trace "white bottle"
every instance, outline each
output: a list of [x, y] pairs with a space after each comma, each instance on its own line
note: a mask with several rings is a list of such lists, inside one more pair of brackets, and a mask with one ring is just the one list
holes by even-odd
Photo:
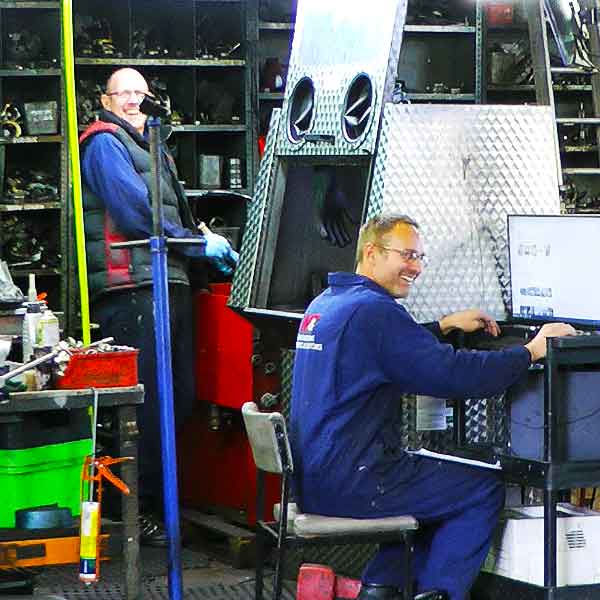
[[27, 302], [27, 311], [24, 316], [23, 323], [22, 341], [23, 353], [23, 362], [25, 363], [29, 361], [33, 354], [33, 348], [36, 343], [37, 333], [37, 325], [42, 316], [42, 307], [40, 302]]
[[54, 347], [59, 343], [60, 339], [59, 321], [55, 314], [47, 308], [42, 314], [36, 325], [36, 332], [35, 345], [43, 347]]

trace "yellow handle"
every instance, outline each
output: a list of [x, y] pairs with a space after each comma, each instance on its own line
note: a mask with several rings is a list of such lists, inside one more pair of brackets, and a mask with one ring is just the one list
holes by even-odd
[[82, 336], [84, 345], [88, 345], [91, 341], [90, 332], [90, 325], [87, 270], [83, 213], [79, 151], [75, 83], [73, 36], [73, 23], [72, 0], [61, 0], [62, 32], [63, 62], [63, 82], [66, 101], [66, 110], [67, 122], [66, 133], [69, 151], [69, 168], [75, 224], [75, 236], [80, 297], [80, 305]]

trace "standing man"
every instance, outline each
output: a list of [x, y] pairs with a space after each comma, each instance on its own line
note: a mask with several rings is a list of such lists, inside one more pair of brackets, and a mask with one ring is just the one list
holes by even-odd
[[[420, 394], [453, 399], [488, 397], [498, 394], [524, 375], [530, 364], [546, 355], [546, 337], [575, 334], [571, 325], [557, 324], [544, 325], [536, 337], [524, 346], [493, 352], [457, 351], [437, 339], [457, 328], [469, 332], [484, 329], [496, 337], [500, 331], [496, 322], [479, 309], [450, 314], [427, 328], [416, 323], [398, 300], [406, 297], [423, 268], [425, 255], [417, 224], [405, 215], [387, 214], [373, 218], [362, 227], [358, 241], [356, 273], [334, 273], [329, 276], [330, 287], [310, 304], [300, 327], [296, 348], [291, 411], [291, 438], [296, 470], [295, 480], [297, 499], [302, 512], [367, 519], [412, 513], [421, 523], [415, 542], [416, 591], [445, 590], [450, 600], [464, 600], [486, 556], [504, 499], [504, 486], [497, 472], [413, 455], [403, 450], [399, 421], [400, 399], [403, 394]], [[402, 543], [383, 544], [364, 572], [359, 599], [395, 600], [402, 585]]]
[[[114, 242], [149, 238], [152, 234], [152, 215], [150, 197], [152, 160], [145, 130], [146, 116], [140, 110], [140, 104], [149, 91], [147, 82], [139, 72], [130, 68], [122, 68], [112, 74], [101, 97], [102, 109], [99, 119], [81, 135], [84, 216], [92, 319], [99, 324], [102, 336], [113, 336], [118, 344], [126, 344], [140, 349], [139, 360], [140, 379], [145, 385], [145, 401], [138, 413], [140, 435], [139, 454], [139, 486], [141, 517], [140, 543], [151, 545], [166, 545], [166, 535], [155, 515], [162, 511], [162, 482], [160, 436], [160, 417], [157, 393], [153, 305], [151, 255], [148, 247], [114, 250], [109, 247]], [[210, 260], [223, 274], [230, 274], [239, 257], [223, 237], [215, 234], [198, 235], [174, 163], [165, 145], [161, 143], [161, 188], [164, 207], [164, 231], [166, 236], [176, 238], [195, 238], [202, 241], [201, 245], [174, 245], [169, 248], [168, 271], [173, 378], [176, 425], [180, 425], [191, 410], [194, 397], [191, 289], [188, 274], [193, 259]], [[202, 263], [196, 260], [195, 267], [202, 268]]]

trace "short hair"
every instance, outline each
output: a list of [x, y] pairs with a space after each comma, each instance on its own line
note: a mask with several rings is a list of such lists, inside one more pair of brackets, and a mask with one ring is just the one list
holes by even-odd
[[381, 238], [392, 230], [399, 224], [404, 224], [419, 229], [419, 224], [412, 218], [404, 214], [396, 212], [382, 213], [368, 220], [360, 229], [357, 245], [356, 260], [356, 265], [362, 262], [363, 256], [363, 251], [365, 244], [369, 242], [374, 243], [380, 242]]

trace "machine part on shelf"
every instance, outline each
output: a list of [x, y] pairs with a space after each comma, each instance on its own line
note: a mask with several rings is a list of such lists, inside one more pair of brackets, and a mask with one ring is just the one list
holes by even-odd
[[5, 52], [6, 60], [10, 63], [25, 65], [37, 60], [43, 52], [43, 44], [41, 36], [36, 32], [27, 29], [23, 29], [19, 31], [8, 32], [5, 47]]
[[261, 396], [259, 400], [259, 406], [263, 409], [271, 409], [280, 404], [281, 398], [281, 394], [266, 393]]
[[528, 40], [524, 39], [520, 39], [516, 41], [499, 44], [494, 45], [490, 52], [489, 59], [489, 77], [490, 83], [497, 85], [523, 85], [533, 80], [533, 69]]
[[277, 364], [273, 361], [267, 361], [264, 365], [263, 369], [265, 374], [265, 375], [269, 376], [274, 374], [278, 372]]
[[169, 49], [164, 44], [160, 31], [156, 28], [148, 28], [144, 27], [134, 31], [132, 38], [132, 54], [134, 58], [166, 58], [170, 53]]
[[221, 411], [219, 406], [215, 404], [209, 404], [209, 411], [208, 426], [211, 431], [219, 431], [221, 428]]
[[0, 113], [0, 129], [2, 137], [7, 138], [20, 137], [22, 133], [21, 122], [22, 124], [22, 117], [20, 112], [16, 105], [7, 102]]
[[89, 58], [93, 57], [106, 58], [122, 58], [122, 53], [117, 50], [113, 40], [111, 24], [108, 19], [85, 15], [77, 14], [75, 21], [75, 45], [78, 56]]
[[231, 123], [234, 115], [235, 96], [223, 85], [209, 81], [203, 80], [199, 83], [197, 91], [198, 105], [197, 105], [200, 122], [208, 123], [223, 124]]
[[35, 169], [25, 170], [18, 168], [9, 170], [5, 182], [4, 200], [8, 203], [37, 202], [45, 201], [52, 202], [58, 200], [58, 192], [57, 177], [47, 172], [40, 169]]

